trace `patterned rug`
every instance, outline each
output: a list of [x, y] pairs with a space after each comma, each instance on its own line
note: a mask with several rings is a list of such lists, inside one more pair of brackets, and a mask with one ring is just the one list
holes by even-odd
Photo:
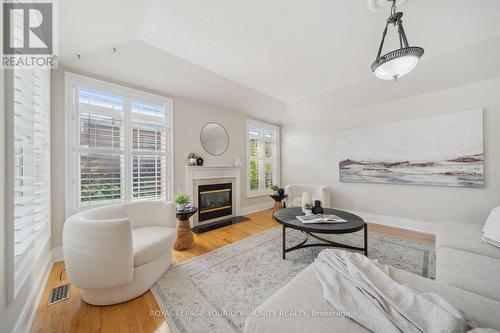
[[[275, 292], [311, 263], [322, 249], [315, 247], [302, 249], [287, 253], [287, 260], [282, 259], [281, 226], [245, 239], [174, 266], [161, 277], [151, 290], [172, 332], [242, 332], [247, 314], [256, 308]], [[369, 232], [368, 245], [369, 257], [416, 274], [433, 279], [435, 272], [435, 261], [434, 246], [380, 234]], [[363, 246], [363, 236], [362, 232], [344, 235], [322, 235], [322, 237], [355, 246]], [[305, 237], [300, 231], [288, 229], [287, 234], [287, 248], [300, 243]]]

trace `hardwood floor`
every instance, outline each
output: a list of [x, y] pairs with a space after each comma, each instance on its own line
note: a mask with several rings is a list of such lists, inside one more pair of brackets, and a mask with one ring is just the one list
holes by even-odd
[[[160, 310], [153, 296], [149, 291], [143, 295], [126, 303], [110, 306], [95, 306], [89, 305], [82, 301], [77, 287], [71, 286], [71, 299], [49, 306], [46, 304], [50, 290], [60, 284], [59, 276], [64, 267], [64, 262], [56, 262], [53, 267], [48, 280], [32, 326], [32, 332], [136, 332], [140, 333], [171, 332], [163, 317], [150, 315], [151, 311]], [[192, 249], [185, 251], [173, 251], [173, 263], [180, 263], [184, 261], [248, 237], [265, 231], [279, 225], [272, 218], [272, 210], [267, 210], [249, 215], [250, 220], [194, 236], [196, 245]], [[434, 244], [434, 236], [426, 234], [369, 223], [369, 231], [386, 234], [402, 238]], [[66, 276], [62, 273], [63, 281], [66, 282]]]

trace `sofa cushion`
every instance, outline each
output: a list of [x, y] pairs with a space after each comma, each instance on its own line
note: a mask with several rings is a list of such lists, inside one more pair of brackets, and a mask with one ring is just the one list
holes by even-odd
[[499, 248], [500, 248], [500, 242], [498, 242], [492, 239], [490, 239], [484, 235], [480, 238], [482, 238], [482, 240], [486, 242]]
[[464, 313], [466, 318], [470, 320], [475, 327], [486, 327], [500, 329], [500, 319], [498, 315], [500, 312], [500, 302], [448, 285], [438, 281], [430, 280], [403, 270], [395, 269], [391, 269], [391, 275], [395, 281], [420, 292], [432, 292], [437, 294], [445, 299], [456, 308]]
[[169, 251], [174, 243], [176, 235], [176, 229], [154, 226], [150, 227], [145, 227], [137, 228], [132, 230], [132, 236], [134, 260], [134, 266], [139, 266], [149, 262]]
[[[364, 328], [352, 320], [341, 317], [342, 313], [336, 312], [329, 302], [324, 299], [321, 285], [317, 279], [312, 266], [309, 266], [269, 298], [255, 310], [255, 315], [248, 318], [245, 325], [245, 332], [274, 332], [278, 333], [301, 332], [331, 332], [368, 332]], [[404, 271], [392, 268], [389, 273], [394, 280], [419, 292], [434, 292], [449, 301], [453, 306], [462, 311], [474, 326], [500, 329], [500, 302], [495, 301], [487, 298]], [[344, 309], [354, 311], [355, 309]]]
[[436, 232], [436, 251], [439, 252], [441, 248], [446, 247], [488, 256], [500, 259], [500, 249], [492, 245], [485, 242], [481, 239], [482, 233], [482, 225], [470, 223], [448, 222], [438, 222]]
[[496, 244], [500, 243], [500, 207], [496, 207], [498, 208], [493, 209], [490, 214], [482, 230], [486, 239], [495, 242], [492, 244]]
[[477, 294], [489, 298], [500, 301], [500, 259], [450, 248], [440, 248], [437, 254], [436, 263], [436, 280], [442, 283], [446, 283]]
[[339, 317], [330, 303], [324, 299], [321, 285], [316, 277], [315, 273], [311, 265], [301, 272], [285, 285], [276, 292], [255, 310], [255, 316], [249, 316], [246, 321], [244, 331], [246, 333], [264, 332], [275, 333], [306, 332], [324, 333], [347, 332], [369, 332], [369, 331], [353, 321], [344, 317]]

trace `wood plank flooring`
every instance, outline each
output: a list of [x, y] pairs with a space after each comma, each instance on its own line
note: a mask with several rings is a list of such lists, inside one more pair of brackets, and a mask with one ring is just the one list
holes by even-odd
[[[94, 332], [112, 332], [123, 333], [127, 332], [148, 333], [159, 332], [157, 333], [171, 332], [163, 317], [150, 315], [151, 311], [160, 311], [159, 307], [150, 291], [139, 297], [126, 303], [110, 306], [95, 306], [89, 305], [82, 301], [78, 289], [72, 285], [70, 299], [50, 306], [46, 305], [50, 290], [60, 284], [59, 276], [64, 267], [64, 262], [56, 262], [53, 267], [48, 280], [32, 326], [32, 332], [83, 332], [87, 333]], [[248, 215], [250, 220], [211, 231], [195, 236], [195, 247], [186, 251], [173, 251], [173, 262], [178, 263], [211, 251], [226, 245], [265, 231], [279, 225], [272, 218], [272, 210], [268, 210]], [[407, 239], [434, 244], [434, 236], [426, 234], [374, 224], [369, 224], [369, 231], [381, 233]], [[65, 283], [67, 278], [63, 272], [62, 277]]]

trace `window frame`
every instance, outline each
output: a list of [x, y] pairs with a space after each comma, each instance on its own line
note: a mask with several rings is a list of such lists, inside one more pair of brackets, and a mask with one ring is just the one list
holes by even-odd
[[[275, 143], [276, 147], [276, 159], [275, 157], [276, 165], [276, 184], [280, 184], [280, 162], [281, 158], [280, 151], [280, 127], [276, 125], [248, 118], [246, 120], [246, 148], [245, 146], [246, 154], [246, 194], [247, 198], [259, 197], [272, 194], [274, 191], [260, 188], [259, 190], [251, 190], [250, 185], [250, 179], [249, 175], [250, 169], [250, 163], [251, 159], [249, 146], [250, 140], [249, 130], [251, 126], [255, 126], [259, 128], [269, 130], [276, 131], [276, 139]], [[261, 175], [259, 175], [259, 188], [261, 183], [265, 183], [265, 174], [261, 180]], [[263, 146], [263, 151], [265, 149]], [[266, 159], [264, 157], [264, 162]]]
[[[149, 93], [139, 90], [65, 71], [65, 143], [66, 156], [65, 161], [65, 214], [66, 218], [80, 211], [111, 204], [133, 202], [133, 172], [132, 160], [134, 156], [132, 145], [133, 118], [132, 113], [132, 101], [140, 101], [163, 105], [166, 107], [165, 128], [167, 132], [166, 138], [167, 142], [165, 146], [166, 150], [165, 154], [167, 171], [166, 175], [167, 179], [165, 200], [169, 200], [173, 193], [174, 185], [173, 154], [174, 140], [173, 129], [173, 121], [174, 117], [173, 100], [170, 98]], [[80, 136], [80, 124], [78, 105], [77, 88], [85, 88], [103, 92], [123, 97], [123, 117], [125, 133], [123, 137], [125, 141], [124, 150], [124, 176], [123, 201], [114, 203], [107, 203], [81, 206], [79, 200], [80, 177], [78, 161]]]

